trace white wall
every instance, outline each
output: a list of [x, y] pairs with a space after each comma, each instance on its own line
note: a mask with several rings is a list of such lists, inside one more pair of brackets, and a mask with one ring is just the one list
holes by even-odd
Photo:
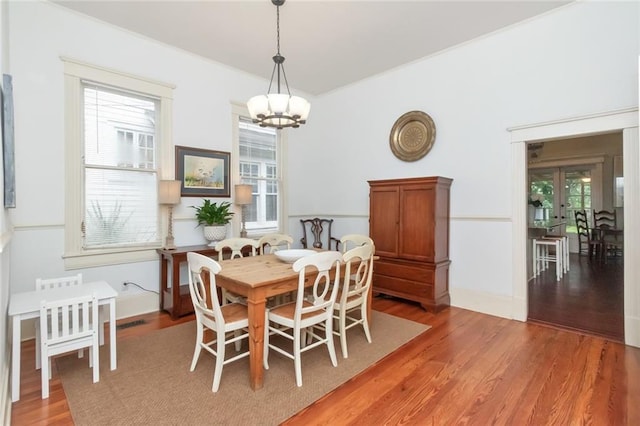
[[[511, 263], [512, 244], [511, 177], [512, 160], [508, 127], [625, 108], [638, 105], [638, 2], [579, 2], [533, 20], [383, 75], [363, 81], [320, 98], [313, 104], [313, 116], [300, 143], [289, 143], [290, 210], [292, 230], [299, 216], [323, 213], [337, 217], [338, 228], [347, 218], [368, 229], [368, 179], [439, 175], [454, 178], [451, 190], [451, 258], [450, 281], [452, 304], [510, 318], [511, 310], [508, 302], [513, 294]], [[389, 147], [389, 135], [392, 125], [399, 116], [410, 110], [422, 110], [431, 115], [437, 127], [436, 143], [430, 153], [421, 160], [411, 163], [396, 160]]]
[[[511, 244], [511, 161], [507, 127], [637, 105], [638, 7], [637, 3], [577, 3], [539, 18], [313, 100], [312, 117], [307, 125], [289, 133], [288, 178], [289, 232], [299, 239], [299, 217], [320, 214], [335, 217], [334, 235], [368, 231], [368, 179], [439, 175], [452, 177], [451, 278], [452, 303], [465, 306], [461, 295], [472, 291], [495, 302], [512, 295], [510, 262]], [[63, 87], [61, 55], [174, 84], [174, 144], [231, 151], [230, 101], [241, 102], [265, 88], [267, 82], [43, 2], [10, 2], [9, 7], [11, 72], [14, 77], [16, 124], [17, 208], [11, 212], [16, 229], [11, 261], [11, 292], [30, 289], [36, 277], [63, 275], [64, 168]], [[435, 146], [426, 157], [414, 163], [401, 162], [390, 153], [388, 137], [393, 123], [401, 114], [414, 109], [430, 113], [438, 127]], [[130, 280], [157, 291], [158, 285], [157, 261], [83, 270], [87, 280], [105, 278], [119, 290], [121, 281]], [[197, 198], [184, 198], [175, 211], [174, 233], [178, 245], [205, 242], [188, 206], [199, 203]], [[484, 311], [507, 316], [498, 303]]]
[[[230, 68], [83, 16], [46, 2], [9, 2], [11, 59], [11, 72], [14, 78], [16, 129], [16, 179], [17, 207], [11, 214], [16, 228], [12, 260], [11, 292], [31, 290], [38, 276], [59, 276], [71, 273], [64, 270], [62, 259], [64, 247], [64, 156], [63, 66], [60, 55], [175, 85], [173, 108], [173, 140], [175, 145], [204, 148], [231, 152], [231, 102], [243, 102], [256, 93], [266, 91], [268, 82]], [[159, 285], [159, 267], [157, 261], [82, 270], [85, 280], [105, 279], [120, 292], [122, 281], [132, 281], [157, 292]], [[201, 203], [200, 198], [186, 197], [174, 210], [174, 234], [178, 245], [205, 243], [201, 228], [195, 228], [194, 211], [188, 206]], [[127, 292], [140, 291], [135, 286]]]

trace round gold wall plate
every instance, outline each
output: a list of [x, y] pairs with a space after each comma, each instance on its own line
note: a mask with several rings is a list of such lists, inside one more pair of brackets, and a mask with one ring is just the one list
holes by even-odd
[[411, 111], [404, 114], [398, 118], [392, 128], [390, 135], [390, 146], [393, 153], [396, 157], [404, 161], [415, 161], [425, 156], [431, 149], [435, 141], [436, 131], [434, 122], [429, 115], [421, 111]]

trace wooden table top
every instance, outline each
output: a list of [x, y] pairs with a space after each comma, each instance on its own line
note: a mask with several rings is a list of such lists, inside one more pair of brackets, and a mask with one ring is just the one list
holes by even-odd
[[273, 254], [253, 256], [226, 260], [220, 262], [222, 269], [217, 275], [229, 281], [254, 288], [257, 287], [266, 286], [286, 280], [298, 277], [298, 273], [293, 270], [291, 263], [287, 263], [280, 260]]

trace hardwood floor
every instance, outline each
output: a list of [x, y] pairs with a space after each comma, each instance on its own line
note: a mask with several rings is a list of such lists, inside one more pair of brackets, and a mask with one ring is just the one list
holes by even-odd
[[588, 257], [570, 254], [570, 270], [560, 281], [556, 281], [555, 274], [552, 267], [538, 277], [529, 281], [528, 288], [529, 312], [529, 320], [604, 337], [614, 341], [624, 342], [624, 266], [621, 258], [610, 260], [605, 263], [597, 261], [589, 261]]
[[[555, 425], [585, 424], [604, 425], [625, 425], [640, 424], [640, 350], [607, 340], [528, 323], [523, 323], [456, 308], [448, 308], [437, 314], [426, 312], [415, 304], [394, 299], [374, 298], [373, 309], [431, 325], [432, 328], [286, 421], [285, 425], [334, 424], [416, 424], [450, 425], [454, 424]], [[20, 401], [12, 405], [12, 425], [73, 425], [62, 386], [54, 369], [50, 399], [40, 400], [39, 374], [33, 369], [33, 341], [23, 343], [22, 393]], [[118, 330], [118, 339], [132, 338], [175, 324], [166, 313], [154, 313], [134, 318], [146, 320], [144, 325]], [[179, 322], [189, 321], [192, 317], [184, 317]]]

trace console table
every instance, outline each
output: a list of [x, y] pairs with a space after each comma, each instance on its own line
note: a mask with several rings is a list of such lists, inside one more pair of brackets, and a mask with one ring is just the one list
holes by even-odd
[[[218, 253], [214, 248], [205, 245], [177, 247], [176, 249], [158, 249], [157, 252], [161, 255], [160, 270], [160, 309], [168, 311], [174, 320], [180, 317], [194, 312], [189, 292], [188, 284], [180, 284], [180, 264], [187, 261], [187, 252], [194, 252], [217, 259]], [[169, 276], [171, 277], [170, 288], [168, 280]]]

